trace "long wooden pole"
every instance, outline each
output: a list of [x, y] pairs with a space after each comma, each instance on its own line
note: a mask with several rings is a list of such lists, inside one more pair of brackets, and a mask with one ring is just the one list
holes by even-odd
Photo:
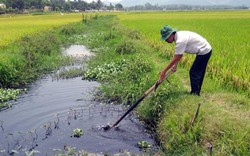
[[162, 81], [158, 81], [144, 93], [145, 94], [141, 97], [132, 105], [130, 107], [115, 123], [111, 126], [111, 128], [114, 127], [119, 124], [122, 119], [126, 117], [126, 115], [130, 113], [133, 109], [137, 107], [137, 106], [147, 95], [158, 87], [158, 85], [159, 85], [173, 73], [175, 71], [170, 70], [172, 71], [170, 71], [167, 73]]

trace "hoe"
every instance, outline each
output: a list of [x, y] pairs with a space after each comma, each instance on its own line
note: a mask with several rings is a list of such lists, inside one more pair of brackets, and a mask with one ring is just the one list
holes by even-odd
[[131, 105], [127, 111], [112, 125], [107, 125], [103, 127], [102, 128], [106, 131], [111, 129], [119, 124], [122, 119], [126, 117], [126, 115], [130, 113], [133, 109], [137, 107], [137, 106], [148, 94], [154, 90], [156, 90], [159, 84], [160, 84], [171, 75], [174, 71], [170, 70], [165, 76], [163, 80], [162, 81], [158, 81], [144, 93], [144, 95], [137, 100], [133, 105]]

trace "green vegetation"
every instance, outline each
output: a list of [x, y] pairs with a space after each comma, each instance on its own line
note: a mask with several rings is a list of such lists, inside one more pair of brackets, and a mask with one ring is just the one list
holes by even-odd
[[39, 76], [40, 73], [48, 72], [50, 68], [56, 66], [56, 62], [52, 62], [52, 59], [58, 62], [62, 60], [59, 56], [60, 45], [61, 41], [60, 42], [59, 37], [54, 34], [51, 34], [51, 32], [45, 32], [47, 33], [35, 34], [31, 36], [27, 36], [23, 37], [14, 44], [8, 46], [0, 49], [0, 55], [2, 56], [0, 60], [0, 73], [1, 71], [0, 80], [0, 84], [5, 88], [22, 86], [27, 84]]
[[78, 128], [77, 128], [73, 130], [73, 135], [71, 136], [75, 137], [79, 137], [83, 135], [84, 134], [82, 129]]
[[[171, 57], [174, 46], [170, 45], [166, 46], [164, 42], [159, 41], [160, 36], [159, 31], [162, 26], [167, 24], [176, 27], [180, 30], [188, 30], [196, 32], [205, 37], [211, 44], [213, 48], [213, 56], [211, 57], [210, 64], [208, 68], [209, 76], [214, 80], [227, 87], [227, 88], [232, 87], [238, 91], [242, 90], [246, 91], [250, 96], [250, 74], [246, 71], [250, 71], [249, 61], [250, 55], [250, 47], [249, 42], [250, 38], [249, 34], [250, 26], [250, 13], [249, 9], [244, 11], [206, 11], [174, 12], [146, 12], [119, 14], [118, 16], [122, 24], [132, 29], [135, 29], [141, 32], [143, 37], [148, 44]], [[184, 66], [190, 66], [192, 62], [191, 56], [185, 56], [182, 61]]]
[[140, 141], [137, 143], [140, 149], [141, 148], [143, 150], [148, 151], [146, 150], [150, 150], [151, 146], [148, 142], [141, 140], [143, 141]]
[[124, 7], [119, 3], [114, 6], [110, 3], [109, 5], [104, 4], [101, 0], [93, 1], [89, 3], [86, 1], [77, 1], [57, 0], [38, 0], [40, 1], [34, 0], [17, 0], [19, 1], [13, 0], [14, 1], [6, 0], [0, 0], [0, 4], [4, 3], [5, 7], [0, 7], [0, 16], [1, 14], [10, 13], [25, 13], [27, 14], [28, 12], [37, 15], [42, 15], [45, 13], [53, 11], [68, 12], [82, 12], [86, 10], [101, 10], [99, 9], [106, 10], [113, 10], [115, 9], [120, 10]]
[[37, 32], [45, 31], [46, 32], [56, 27], [57, 27], [68, 24], [68, 23], [72, 23], [80, 21], [82, 17], [82, 14], [78, 13], [79, 14], [68, 14], [60, 15], [59, 13], [55, 14], [56, 13], [52, 14], [48, 14], [39, 16], [29, 15], [12, 15], [14, 14], [6, 15], [1, 15], [0, 18], [0, 37], [1, 35], [0, 42], [0, 48], [4, 47], [2, 46], [7, 46], [12, 43], [24, 36], [27, 35], [33, 35]]
[[26, 89], [4, 89], [0, 88], [0, 110], [4, 108], [8, 108], [12, 106], [12, 104], [8, 102], [6, 103], [4, 102], [12, 100], [16, 100], [18, 95], [24, 92], [26, 92]]
[[23, 87], [35, 80], [42, 74], [47, 73], [63, 64], [68, 64], [72, 60], [61, 56], [61, 46], [66, 46], [70, 42], [69, 37], [79, 32], [79, 29], [85, 26], [80, 22], [69, 25], [64, 25], [67, 23], [71, 23], [77, 20], [81, 21], [78, 15], [72, 14], [74, 15], [67, 15], [56, 21], [54, 20], [59, 17], [57, 15], [35, 16], [16, 16], [12, 18], [0, 18], [0, 27], [3, 27], [0, 32], [1, 36], [0, 45], [0, 85], [1, 89], [0, 96], [0, 108], [8, 107], [12, 104], [3, 102], [10, 100], [15, 100], [16, 96], [22, 92], [18, 88]]
[[[250, 135], [249, 113], [250, 103], [249, 97], [242, 91], [238, 93], [237, 90], [230, 89], [225, 89], [224, 84], [217, 80], [217, 76], [211, 76], [211, 73], [207, 74], [203, 88], [201, 97], [189, 95], [189, 87], [188, 68], [181, 68], [189, 65], [185, 58], [178, 71], [169, 78], [170, 83], [165, 82], [158, 87], [157, 91], [150, 94], [136, 109], [142, 120], [147, 125], [154, 131], [156, 131], [161, 148], [166, 155], [206, 155], [208, 146], [213, 146], [212, 151], [213, 155], [249, 155]], [[99, 81], [104, 82], [100, 89], [102, 94], [98, 94], [99, 98], [105, 99], [109, 102], [117, 102], [129, 105], [135, 102], [158, 78], [158, 73], [166, 64], [172, 53], [170, 50], [165, 51], [165, 45], [158, 40], [149, 45], [151, 39], [144, 34], [142, 30], [134, 30], [128, 29], [117, 22], [116, 18], [109, 16], [105, 16], [98, 19], [90, 24], [87, 32], [75, 38], [78, 43], [86, 44], [96, 52], [96, 56], [88, 63], [89, 67], [86, 71], [83, 77], [88, 78], [92, 78]], [[147, 65], [141, 68], [130, 68], [126, 71], [126, 66], [121, 70], [120, 62], [132, 60], [132, 66], [136, 66], [140, 63]], [[141, 14], [131, 16], [122, 14], [118, 14], [122, 21], [126, 19], [129, 20], [135, 18], [137, 21]], [[201, 103], [199, 114], [193, 122], [198, 103]], [[129, 77], [132, 72], [136, 76]], [[139, 24], [135, 22], [135, 25], [144, 25], [144, 23]], [[128, 41], [133, 45], [127, 44], [123, 44]], [[183, 14], [189, 16], [189, 13], [185, 12]], [[223, 58], [218, 58], [221, 62], [223, 62]], [[212, 60], [209, 65], [213, 67]], [[195, 13], [191, 12], [190, 18]], [[132, 50], [125, 50], [127, 47]], [[121, 53], [122, 49], [126, 51]], [[124, 48], [120, 48], [122, 44]]]
[[[4, 28], [0, 30], [0, 35], [3, 36], [0, 41], [0, 86], [3, 88], [17, 87], [24, 86], [36, 79], [39, 76], [44, 73], [48, 73], [51, 69], [55, 69], [63, 64], [67, 64], [71, 62], [71, 58], [62, 57], [60, 52], [62, 46], [66, 46], [73, 39], [69, 38], [75, 34], [78, 34], [85, 25], [81, 23], [82, 14], [67, 14], [63, 15], [51, 14], [41, 16], [23, 16], [17, 15], [11, 18], [0, 18], [0, 27]], [[87, 20], [91, 20], [92, 16], [91, 14], [87, 14]], [[71, 73], [77, 74], [78, 70]], [[68, 23], [72, 23], [74, 24], [69, 25], [65, 25]], [[78, 23], [74, 23], [74, 22], [78, 21]]]
[[[88, 62], [88, 66], [83, 74], [83, 78], [96, 80], [104, 83], [100, 88], [101, 93], [97, 95], [100, 99], [129, 105], [135, 102], [147, 89], [153, 85], [158, 78], [158, 74], [172, 56], [173, 47], [159, 41], [159, 30], [163, 24], [170, 24], [174, 27], [196, 31], [206, 38], [212, 45], [215, 51], [209, 64], [208, 73], [204, 81], [201, 97], [189, 95], [188, 67], [194, 58], [185, 56], [177, 72], [169, 77], [169, 82], [162, 83], [157, 90], [144, 99], [136, 110], [143, 122], [157, 134], [157, 138], [164, 155], [206, 155], [208, 144], [213, 146], [212, 151], [213, 155], [250, 155], [250, 135], [249, 112], [250, 108], [249, 89], [249, 75], [245, 72], [249, 70], [249, 47], [248, 43], [249, 39], [248, 33], [249, 17], [248, 11], [226, 11], [224, 12], [182, 12], [120, 13], [116, 16], [96, 16], [95, 20], [84, 23], [80, 22], [56, 29], [52, 29], [49, 34], [40, 36], [40, 40], [31, 35], [24, 37], [17, 38], [17, 44], [13, 44], [0, 50], [0, 65], [1, 74], [5, 73], [0, 79], [2, 86], [15, 86], [28, 83], [42, 72], [48, 72], [50, 68], [58, 66], [58, 62], [62, 61], [58, 54], [58, 45], [69, 42], [86, 45], [97, 55]], [[201, 103], [199, 114], [193, 122], [198, 103]], [[47, 35], [57, 45], [50, 44], [45, 41]], [[49, 51], [40, 43], [36, 46], [37, 42], [44, 42], [48, 45]]]

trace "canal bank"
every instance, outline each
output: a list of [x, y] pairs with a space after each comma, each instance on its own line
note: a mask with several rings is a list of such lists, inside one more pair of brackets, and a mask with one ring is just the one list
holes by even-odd
[[[74, 45], [63, 51], [63, 54], [72, 55], [71, 57], [78, 57], [78, 62], [72, 64], [72, 66], [63, 67], [49, 75], [47, 75], [33, 83], [28, 87], [27, 94], [23, 94], [18, 97], [17, 101], [13, 101], [13, 107], [4, 111], [0, 112], [1, 125], [0, 134], [0, 153], [8, 155], [16, 153], [22, 155], [26, 152], [31, 151], [40, 151], [34, 155], [55, 155], [61, 153], [70, 148], [74, 148], [77, 150], [82, 150], [86, 152], [104, 154], [113, 154], [125, 151], [140, 155], [144, 152], [138, 147], [137, 143], [141, 141], [145, 141], [152, 145], [152, 149], [156, 147], [152, 136], [146, 132], [146, 128], [142, 125], [136, 116], [132, 114], [123, 121], [118, 128], [108, 131], [104, 131], [100, 128], [106, 124], [112, 122], [124, 113], [124, 109], [122, 105], [103, 104], [95, 100], [94, 93], [100, 84], [94, 81], [82, 80], [79, 76], [74, 78], [64, 79], [55, 79], [55, 77], [61, 69], [68, 70], [75, 68], [82, 68], [83, 65], [79, 65], [79, 60], [84, 60], [92, 54], [85, 46]], [[73, 136], [73, 130], [79, 128], [83, 130], [83, 135], [77, 138]]]

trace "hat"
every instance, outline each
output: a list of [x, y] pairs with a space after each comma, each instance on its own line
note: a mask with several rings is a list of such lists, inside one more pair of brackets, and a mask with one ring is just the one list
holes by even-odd
[[165, 40], [169, 38], [172, 33], [177, 32], [177, 30], [179, 29], [175, 28], [170, 27], [172, 26], [166, 25], [162, 27], [160, 31], [161, 35], [161, 40]]

